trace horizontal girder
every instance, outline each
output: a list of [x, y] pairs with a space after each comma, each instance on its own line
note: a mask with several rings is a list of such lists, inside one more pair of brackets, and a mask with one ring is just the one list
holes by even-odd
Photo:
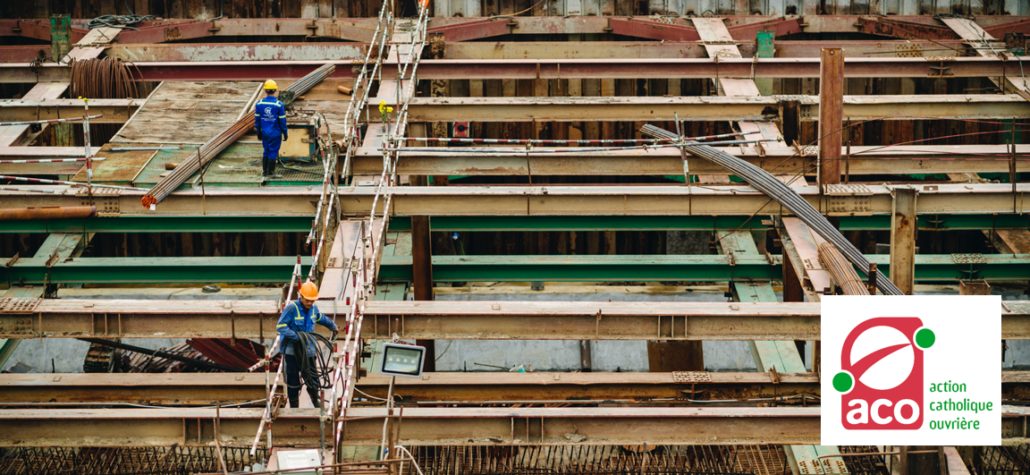
[[[647, 306], [629, 302], [590, 303], [576, 302], [547, 302], [373, 301], [366, 306], [362, 337], [385, 338], [451, 339], [730, 340], [819, 340], [819, 303], [657, 302]], [[279, 314], [274, 301], [142, 300], [11, 299], [0, 302], [0, 338], [79, 337], [119, 338], [275, 338], [274, 323]], [[1008, 301], [1003, 304], [1003, 338], [1030, 339], [1030, 301]], [[326, 301], [319, 306], [325, 314], [338, 316], [348, 311], [347, 306]]]
[[[76, 99], [58, 99], [36, 100], [14, 99], [0, 99], [0, 121], [25, 121], [48, 120], [67, 118], [77, 118], [86, 116], [83, 101]], [[90, 119], [90, 124], [121, 124], [127, 122], [135, 110], [144, 103], [144, 99], [89, 99], [89, 116], [102, 115], [102, 117]]]
[[[608, 151], [569, 151], [558, 148], [534, 147], [530, 149], [511, 146], [493, 147], [428, 147], [408, 146], [412, 148], [400, 152], [396, 168], [401, 175], [526, 176], [682, 176], [684, 168], [682, 155], [675, 147], [665, 147]], [[950, 173], [1008, 173], [1012, 158], [1008, 145], [948, 145], [944, 146], [852, 146], [842, 154], [849, 175], [892, 175]], [[785, 175], [814, 174], [817, 168], [816, 150], [800, 155], [793, 147], [765, 144], [760, 154], [754, 148], [718, 147], [772, 173]], [[376, 175], [382, 171], [382, 154], [363, 149], [352, 161], [352, 173], [356, 175]], [[687, 165], [690, 173], [700, 175], [727, 175], [729, 171], [704, 159], [688, 156]], [[1030, 164], [1030, 145], [1019, 145], [1015, 156], [1017, 169], [1026, 169]]]
[[[404, 409], [398, 442], [405, 445], [522, 445], [526, 444], [635, 445], [645, 442], [674, 445], [691, 444], [819, 444], [819, 407], [710, 407], [688, 408], [663, 407], [525, 408], [415, 408]], [[222, 446], [249, 445], [265, 409], [174, 408], [167, 409], [0, 409], [0, 447], [25, 447], [46, 446], [91, 447], [174, 445], [211, 445], [217, 433]], [[282, 409], [274, 422], [275, 445], [317, 445], [319, 438], [317, 409]], [[383, 422], [387, 408], [349, 408], [345, 417], [343, 439], [348, 445], [377, 445], [381, 442]], [[1022, 437], [1029, 410], [1018, 406], [1003, 406], [1002, 438]], [[214, 427], [216, 415], [220, 424], [217, 432]]]
[[[420, 62], [418, 76], [421, 80], [475, 79], [627, 79], [636, 78], [659, 79], [705, 79], [718, 77], [803, 78], [819, 78], [819, 57], [733, 58], [630, 58], [566, 59], [428, 59]], [[331, 78], [352, 78], [356, 76], [364, 53], [358, 48], [350, 47], [331, 59], [287, 60], [238, 60], [240, 56], [255, 55], [253, 46], [221, 46], [213, 52], [195, 46], [178, 54], [184, 56], [188, 54], [218, 58], [228, 56], [232, 59], [134, 62], [133, 74], [136, 79], [146, 81], [203, 81], [258, 80], [264, 78], [299, 79], [323, 64], [331, 63], [337, 66]], [[919, 78], [996, 77], [1019, 75], [1019, 60], [1030, 60], [1030, 57], [996, 58], [951, 56], [947, 57], [859, 57], [846, 59], [845, 76], [853, 78], [906, 77]], [[0, 82], [15, 83], [68, 81], [71, 68], [54, 62], [37, 65], [27, 62], [0, 63]], [[396, 75], [396, 68], [386, 67], [383, 72], [384, 80]], [[309, 46], [293, 55], [315, 55], [303, 52], [314, 47]], [[274, 51], [274, 47], [263, 46], [260, 51]], [[131, 52], [122, 51], [122, 55], [133, 56]]]
[[[719, 216], [784, 215], [789, 213], [764, 195], [748, 186], [650, 186], [616, 185], [603, 187], [557, 185], [553, 186], [407, 186], [388, 188], [393, 197], [392, 214], [396, 216], [428, 215], [435, 216]], [[55, 186], [35, 186], [30, 190], [0, 187], [0, 202], [10, 208], [95, 204], [102, 215], [192, 216], [202, 209], [210, 216], [313, 216], [322, 189], [316, 186], [249, 188], [213, 187], [175, 192], [153, 210], [140, 206], [143, 191], [120, 190], [95, 190], [92, 199], [85, 188]], [[1030, 212], [1029, 184], [1017, 184], [1015, 191], [1010, 184], [963, 184], [889, 185], [846, 184], [829, 186], [827, 195], [820, 195], [817, 186], [798, 186], [797, 191], [814, 206], [828, 216], [856, 216], [889, 215], [892, 208], [891, 190], [897, 187], [915, 187], [919, 193], [917, 214], [1021, 214]], [[377, 188], [373, 186], [353, 186], [340, 189], [342, 212], [348, 216], [367, 216]]]
[[[264, 217], [232, 216], [147, 216], [131, 215], [118, 217], [73, 218], [38, 220], [0, 221], [0, 233], [208, 233], [231, 232], [249, 233], [258, 232], [304, 233], [310, 231], [311, 218], [299, 216], [272, 216]], [[753, 219], [747, 216], [671, 216], [667, 217], [603, 216], [543, 217], [451, 216], [434, 218], [431, 222], [431, 230], [440, 232], [455, 231], [628, 231], [709, 231], [729, 229], [772, 229], [766, 219]], [[918, 219], [919, 229], [925, 231], [1004, 229], [1030, 229], [1030, 214], [957, 214], [953, 215], [921, 215]], [[838, 228], [843, 231], [864, 230], [889, 230], [890, 216], [875, 216], [841, 216], [837, 218]], [[410, 220], [406, 217], [396, 217], [390, 220], [390, 231], [410, 231]]]
[[[596, 121], [668, 121], [677, 116], [684, 121], [759, 121], [776, 119], [781, 101], [796, 100], [800, 103], [800, 119], [804, 121], [818, 120], [818, 96], [793, 96], [753, 96], [601, 97], [414, 97], [409, 102], [409, 121], [423, 122], [460, 120], [482, 122], [581, 121], [586, 117]], [[1030, 103], [1016, 94], [929, 95], [844, 96], [843, 115], [849, 120], [981, 119], [1030, 118]], [[378, 104], [369, 104], [369, 114], [378, 114]]]
[[[717, 400], [807, 396], [819, 394], [819, 377], [813, 373], [784, 373], [684, 371], [680, 372], [542, 372], [519, 373], [499, 372], [428, 372], [417, 378], [400, 378], [395, 381], [393, 392], [405, 405], [434, 403], [457, 404], [571, 401], [589, 403], [601, 400], [643, 404], [654, 398], [684, 404], [694, 400]], [[265, 373], [179, 373], [157, 374], [120, 373], [102, 374], [10, 374], [0, 374], [0, 405], [109, 404], [200, 405], [240, 403], [264, 399], [266, 395]], [[1002, 376], [1002, 401], [1025, 400], [1030, 391], [1030, 373], [1023, 371], [1003, 371]], [[379, 373], [358, 379], [358, 387], [371, 397], [386, 398], [391, 379]], [[359, 406], [369, 401], [357, 400]]]

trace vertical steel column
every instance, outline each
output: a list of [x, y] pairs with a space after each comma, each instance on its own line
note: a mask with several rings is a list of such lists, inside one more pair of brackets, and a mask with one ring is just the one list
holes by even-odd
[[821, 54], [819, 105], [819, 132], [818, 136], [819, 150], [819, 181], [820, 189], [824, 189], [824, 185], [840, 183], [841, 169], [840, 161], [842, 142], [842, 121], [844, 81], [844, 56], [841, 48], [823, 48]]
[[[50, 18], [51, 32], [51, 53], [54, 61], [59, 61], [70, 52], [71, 48], [70, 37], [70, 15], [55, 15]], [[52, 144], [56, 146], [74, 146], [74, 141], [72, 135], [73, 125], [68, 123], [52, 124], [53, 130], [53, 140]]]
[[893, 198], [890, 248], [890, 267], [889, 272], [891, 280], [901, 289], [904, 294], [911, 295], [914, 287], [915, 267], [914, 261], [916, 238], [916, 190], [909, 188], [898, 188], [892, 191]]

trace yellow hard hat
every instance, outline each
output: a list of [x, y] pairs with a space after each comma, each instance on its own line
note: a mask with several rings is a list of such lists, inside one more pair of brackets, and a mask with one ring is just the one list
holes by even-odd
[[277, 84], [274, 80], [270, 79], [269, 79], [264, 82], [264, 87], [263, 85], [264, 90], [278, 90], [278, 88]]
[[308, 300], [318, 300], [319, 291], [317, 286], [314, 282], [306, 281], [301, 287], [300, 291], [300, 295], [304, 298]]

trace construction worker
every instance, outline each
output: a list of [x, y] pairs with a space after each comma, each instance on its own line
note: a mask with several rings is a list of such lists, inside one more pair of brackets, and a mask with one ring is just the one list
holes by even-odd
[[290, 407], [295, 408], [299, 407], [299, 397], [302, 378], [312, 402], [318, 407], [321, 403], [315, 367], [316, 344], [310, 343], [310, 339], [302, 338], [298, 332], [312, 333], [316, 323], [324, 326], [331, 330], [335, 339], [337, 328], [333, 321], [320, 313], [315, 303], [319, 293], [317, 285], [309, 281], [301, 286], [298, 299], [287, 304], [278, 321], [276, 328], [282, 339], [281, 345], [286, 363], [285, 369], [287, 382], [287, 393]]
[[255, 130], [263, 145], [263, 156], [262, 160], [264, 177], [276, 176], [275, 171], [281, 142], [288, 139], [288, 133], [285, 108], [281, 101], [276, 96], [278, 86], [274, 80], [269, 79], [264, 82], [265, 97], [256, 103], [255, 110]]

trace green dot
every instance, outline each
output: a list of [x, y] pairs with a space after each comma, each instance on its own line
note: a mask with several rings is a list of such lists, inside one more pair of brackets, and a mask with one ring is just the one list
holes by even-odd
[[935, 343], [936, 337], [933, 331], [928, 328], [922, 328], [917, 331], [915, 335], [915, 343], [919, 348], [926, 349], [930, 347]]
[[840, 392], [843, 393], [849, 392], [853, 386], [853, 379], [849, 372], [841, 371], [835, 375], [832, 381], [832, 384], [835, 389]]

